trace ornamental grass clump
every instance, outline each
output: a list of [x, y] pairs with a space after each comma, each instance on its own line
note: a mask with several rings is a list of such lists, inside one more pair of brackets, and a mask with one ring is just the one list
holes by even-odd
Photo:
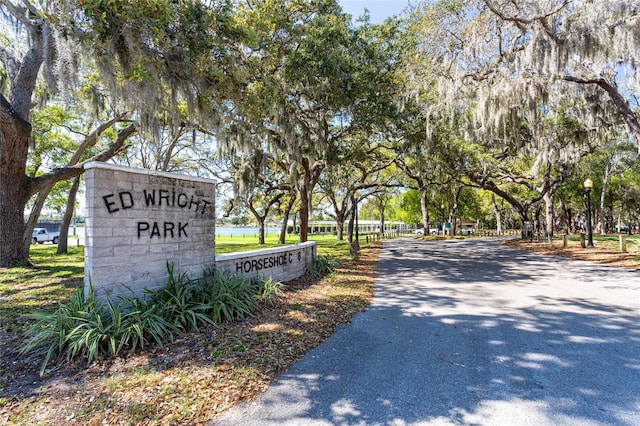
[[138, 349], [142, 349], [149, 344], [154, 343], [160, 346], [167, 340], [171, 340], [175, 334], [180, 332], [180, 327], [176, 326], [175, 323], [161, 304], [156, 303], [153, 299], [142, 299], [135, 297], [121, 297], [123, 304], [127, 307], [126, 320], [122, 329], [124, 334], [128, 337], [129, 350], [132, 352]]
[[333, 272], [338, 269], [341, 265], [339, 260], [334, 257], [330, 256], [317, 256], [308, 266], [308, 272], [312, 274], [315, 278], [319, 278], [323, 276], [327, 275]]
[[108, 298], [103, 301], [98, 301], [91, 285], [86, 296], [83, 288], [77, 289], [68, 304], [60, 304], [54, 312], [37, 312], [27, 316], [35, 321], [26, 331], [26, 341], [20, 351], [23, 355], [28, 353], [44, 357], [40, 372], [41, 376], [54, 356], [65, 356], [67, 362], [77, 358], [83, 358], [89, 363], [107, 357], [115, 357], [125, 350], [134, 351], [143, 348], [152, 342], [161, 346], [176, 334], [197, 329], [201, 324], [211, 324], [247, 318], [262, 304], [274, 304], [284, 288], [282, 284], [257, 277], [247, 279], [241, 275], [227, 275], [215, 269], [206, 272], [202, 279], [192, 281], [184, 274], [176, 275], [172, 265], [168, 265], [169, 278], [166, 286], [158, 290], [146, 290], [144, 298], [120, 296], [117, 304]]
[[205, 323], [213, 324], [214, 322], [209, 314], [212, 307], [205, 297], [206, 291], [200, 280], [189, 280], [185, 273], [178, 275], [174, 273], [173, 265], [168, 265], [169, 278], [166, 286], [158, 291], [147, 290], [146, 293], [157, 307], [163, 318], [170, 319], [173, 326], [181, 331], [198, 330], [198, 325]]
[[76, 290], [72, 296], [69, 304], [60, 304], [54, 312], [38, 312], [26, 316], [36, 321], [26, 330], [27, 341], [21, 349], [21, 354], [31, 353], [45, 356], [40, 371], [41, 376], [53, 355], [65, 355], [67, 361], [80, 357], [84, 358], [90, 363], [107, 355], [116, 356], [125, 348], [129, 348], [136, 337], [136, 329], [138, 325], [131, 315], [132, 311], [124, 311], [122, 303], [114, 305], [108, 298], [104, 304], [97, 301], [94, 289], [90, 286], [86, 297], [82, 288]]
[[237, 274], [225, 274], [218, 270], [212, 270], [207, 273], [203, 279], [205, 290], [205, 298], [212, 306], [210, 314], [212, 320], [217, 323], [225, 321], [233, 321], [239, 319], [244, 319], [250, 316], [258, 306], [259, 302], [255, 287], [244, 276]]
[[274, 281], [271, 277], [267, 279], [254, 278], [253, 283], [254, 287], [255, 285], [257, 296], [260, 302], [271, 306], [275, 304], [281, 295], [285, 288], [285, 286], [282, 282]]
[[40, 371], [41, 376], [46, 366], [52, 357], [56, 354], [63, 353], [67, 345], [67, 337], [73, 330], [77, 328], [79, 320], [89, 305], [84, 299], [84, 289], [77, 289], [72, 296], [69, 304], [59, 304], [57, 309], [53, 312], [35, 312], [26, 316], [35, 321], [27, 330], [25, 333], [28, 338], [26, 342], [21, 349], [21, 355], [28, 353], [45, 357]]

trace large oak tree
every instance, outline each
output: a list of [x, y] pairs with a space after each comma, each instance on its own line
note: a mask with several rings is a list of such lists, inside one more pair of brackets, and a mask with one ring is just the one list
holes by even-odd
[[[202, 123], [214, 123], [217, 115], [216, 102], [222, 92], [232, 91], [236, 81], [233, 65], [235, 39], [240, 39], [242, 34], [231, 18], [227, 2], [159, 2], [148, 0], [133, 2], [108, 2], [99, 0], [47, 2], [16, 2], [0, 0], [0, 10], [3, 21], [2, 36], [11, 43], [0, 46], [1, 72], [7, 82], [0, 92], [0, 266], [10, 266], [29, 262], [22, 245], [24, 207], [31, 196], [59, 181], [82, 174], [82, 163], [75, 163], [31, 178], [25, 173], [32, 128], [30, 116], [36, 93], [72, 91], [88, 60], [99, 71], [101, 88], [120, 111], [130, 111], [137, 125], [121, 128], [113, 145], [115, 150], [136, 131], [153, 131], [158, 111], [165, 111], [168, 121], [180, 122], [180, 105], [186, 103], [189, 112], [199, 117]], [[103, 160], [112, 156], [114, 152], [105, 152], [92, 159]]]

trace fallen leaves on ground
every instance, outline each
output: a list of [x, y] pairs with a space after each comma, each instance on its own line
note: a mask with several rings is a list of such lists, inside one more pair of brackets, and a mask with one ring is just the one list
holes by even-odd
[[[377, 260], [381, 243], [361, 251], [359, 258], [343, 264], [338, 271], [318, 281], [309, 275], [287, 283], [287, 288], [277, 305], [263, 309], [247, 320], [202, 328], [200, 332], [182, 336], [162, 348], [158, 347], [126, 357], [88, 366], [55, 364], [42, 379], [37, 375], [40, 359], [20, 359], [15, 350], [6, 350], [0, 364], [4, 377], [5, 388], [0, 390], [0, 424], [130, 425], [191, 424], [206, 423], [243, 399], [252, 399], [265, 390], [272, 380], [306, 353], [326, 340], [340, 324], [348, 323], [354, 314], [367, 308], [373, 296]], [[3, 342], [12, 336], [4, 336]]]
[[534, 242], [527, 240], [514, 239], [510, 240], [504, 240], [503, 244], [523, 250], [531, 251], [547, 255], [559, 256], [592, 262], [605, 265], [640, 270], [640, 253], [636, 252], [622, 252], [611, 245], [597, 244], [591, 248], [585, 248], [581, 247], [580, 242], [570, 241], [566, 247], [563, 247], [562, 243], [556, 242], [552, 246], [547, 242]]

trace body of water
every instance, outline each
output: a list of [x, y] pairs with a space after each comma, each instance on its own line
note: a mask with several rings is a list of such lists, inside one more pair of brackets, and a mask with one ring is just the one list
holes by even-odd
[[[258, 227], [221, 227], [216, 226], [216, 235], [227, 236], [258, 235], [259, 231]], [[85, 236], [85, 227], [75, 227], [75, 229], [72, 225], [69, 229], [69, 236], [77, 236], [81, 238]], [[265, 227], [265, 235], [275, 234], [279, 234], [280, 228], [269, 227]]]
[[[258, 235], [259, 231], [258, 227], [221, 227], [216, 226], [216, 235], [227, 236]], [[265, 235], [279, 234], [281, 228], [265, 227]]]

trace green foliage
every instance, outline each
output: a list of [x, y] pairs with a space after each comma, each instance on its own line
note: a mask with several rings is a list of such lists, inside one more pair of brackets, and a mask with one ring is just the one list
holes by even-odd
[[400, 219], [409, 224], [422, 223], [421, 198], [420, 191], [412, 189], [405, 192], [401, 195], [402, 199], [399, 206], [401, 210], [399, 217]]
[[341, 266], [340, 261], [334, 257], [330, 256], [317, 256], [308, 266], [308, 272], [312, 274], [314, 277], [318, 278], [331, 273]]
[[274, 281], [271, 277], [265, 280], [259, 279], [254, 279], [254, 284], [257, 288], [257, 292], [258, 298], [261, 302], [267, 305], [273, 305], [276, 303], [285, 287], [285, 286], [282, 282]]
[[189, 280], [185, 273], [176, 276], [173, 265], [168, 265], [169, 278], [166, 286], [162, 289], [158, 291], [147, 291], [154, 303], [161, 311], [161, 317], [172, 320], [172, 325], [179, 330], [198, 330], [198, 323], [213, 323], [208, 313], [211, 307], [203, 297], [205, 290], [202, 285], [198, 280]]
[[141, 349], [150, 342], [154, 342], [160, 346], [163, 346], [163, 341], [177, 333], [180, 329], [175, 323], [170, 315], [171, 310], [152, 299], [141, 299], [134, 297], [127, 298], [123, 296], [122, 301], [130, 310], [127, 311], [127, 321], [122, 331], [128, 336], [128, 346], [132, 352], [139, 348]]
[[22, 354], [29, 353], [44, 357], [40, 371], [41, 375], [54, 355], [66, 355], [66, 361], [81, 357], [89, 363], [103, 358], [116, 356], [124, 350], [134, 351], [152, 342], [162, 346], [164, 341], [177, 333], [197, 329], [203, 323], [211, 324], [245, 318], [252, 315], [261, 303], [274, 304], [282, 292], [282, 283], [257, 278], [247, 279], [240, 275], [228, 275], [214, 269], [206, 272], [203, 280], [189, 280], [185, 274], [176, 275], [172, 265], [168, 265], [169, 278], [166, 286], [159, 290], [148, 290], [144, 299], [133, 297], [120, 297], [117, 305], [107, 297], [104, 301], [98, 300], [91, 285], [86, 298], [82, 288], [76, 290], [68, 304], [59, 304], [57, 309], [52, 312], [40, 312], [27, 315], [35, 321], [26, 331], [27, 340], [21, 349]]
[[217, 270], [207, 272], [204, 278], [205, 286], [205, 298], [211, 302], [211, 317], [215, 322], [230, 321], [247, 318], [258, 307], [258, 299], [254, 291], [254, 286], [241, 275], [223, 273]]
[[[105, 354], [117, 355], [122, 348], [126, 336], [122, 333], [123, 315], [121, 305], [113, 305], [108, 299], [105, 307], [100, 306], [96, 303], [95, 294], [91, 288], [86, 307], [78, 312], [78, 316], [70, 318], [77, 326], [64, 336], [64, 341], [67, 360], [70, 360], [83, 355], [89, 363], [100, 358]], [[45, 366], [44, 364], [41, 369], [41, 375]]]
[[27, 315], [28, 318], [35, 320], [35, 323], [27, 329], [26, 334], [29, 338], [21, 350], [22, 355], [31, 352], [37, 355], [44, 355], [44, 360], [40, 371], [41, 375], [54, 354], [63, 352], [65, 348], [68, 336], [77, 326], [78, 319], [83, 311], [91, 304], [90, 300], [85, 301], [83, 289], [77, 289], [72, 296], [69, 304], [64, 304], [60, 303], [58, 309], [53, 312], [38, 312]]

